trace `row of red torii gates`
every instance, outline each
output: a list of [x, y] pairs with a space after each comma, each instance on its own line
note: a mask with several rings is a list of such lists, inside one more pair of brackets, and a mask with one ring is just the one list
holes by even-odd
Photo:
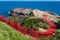
[[32, 29], [26, 28], [23, 26], [19, 24], [21, 23], [17, 23], [13, 20], [8, 20], [10, 19], [3, 17], [5, 16], [0, 15], [0, 21], [2, 21], [9, 25], [13, 28], [25, 35], [30, 35], [32, 37], [39, 38], [37, 37], [46, 36], [53, 36], [53, 32], [54, 33], [56, 29], [56, 25], [47, 18], [47, 15], [43, 15], [43, 20], [50, 26], [52, 27], [50, 28], [45, 32], [38, 32]]

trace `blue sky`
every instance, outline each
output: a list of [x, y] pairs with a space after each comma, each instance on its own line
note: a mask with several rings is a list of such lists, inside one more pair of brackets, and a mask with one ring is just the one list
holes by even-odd
[[60, 0], [0, 0], [1, 1], [60, 1]]

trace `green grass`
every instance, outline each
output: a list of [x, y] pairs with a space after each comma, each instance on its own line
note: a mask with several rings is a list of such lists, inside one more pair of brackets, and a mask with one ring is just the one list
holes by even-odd
[[18, 32], [14, 29], [9, 26], [3, 22], [0, 22], [0, 40], [32, 40], [32, 39], [24, 36], [19, 32]]
[[24, 21], [24, 26], [28, 28], [32, 27], [33, 29], [38, 30], [39, 30], [39, 28], [49, 29], [51, 27], [41, 19], [37, 18], [29, 18]]

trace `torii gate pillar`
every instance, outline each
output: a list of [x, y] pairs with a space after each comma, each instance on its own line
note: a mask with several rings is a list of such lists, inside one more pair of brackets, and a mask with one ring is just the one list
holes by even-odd
[[43, 15], [43, 19], [47, 19], [47, 15]]

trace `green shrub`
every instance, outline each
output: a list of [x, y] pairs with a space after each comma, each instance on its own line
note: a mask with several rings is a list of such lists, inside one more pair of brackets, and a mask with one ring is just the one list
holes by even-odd
[[57, 29], [55, 33], [56, 38], [59, 40], [60, 40], [60, 29]]
[[38, 40], [56, 40], [56, 37], [52, 36], [47, 36], [49, 37], [39, 37]]
[[9, 17], [9, 20], [15, 20], [13, 21], [21, 23], [22, 20], [17, 18], [11, 17]]
[[23, 25], [28, 28], [32, 28], [31, 27], [36, 30], [40, 30], [38, 29], [41, 28], [47, 29], [50, 28], [48, 24], [45, 23], [42, 19], [38, 18], [29, 18], [25, 20]]

